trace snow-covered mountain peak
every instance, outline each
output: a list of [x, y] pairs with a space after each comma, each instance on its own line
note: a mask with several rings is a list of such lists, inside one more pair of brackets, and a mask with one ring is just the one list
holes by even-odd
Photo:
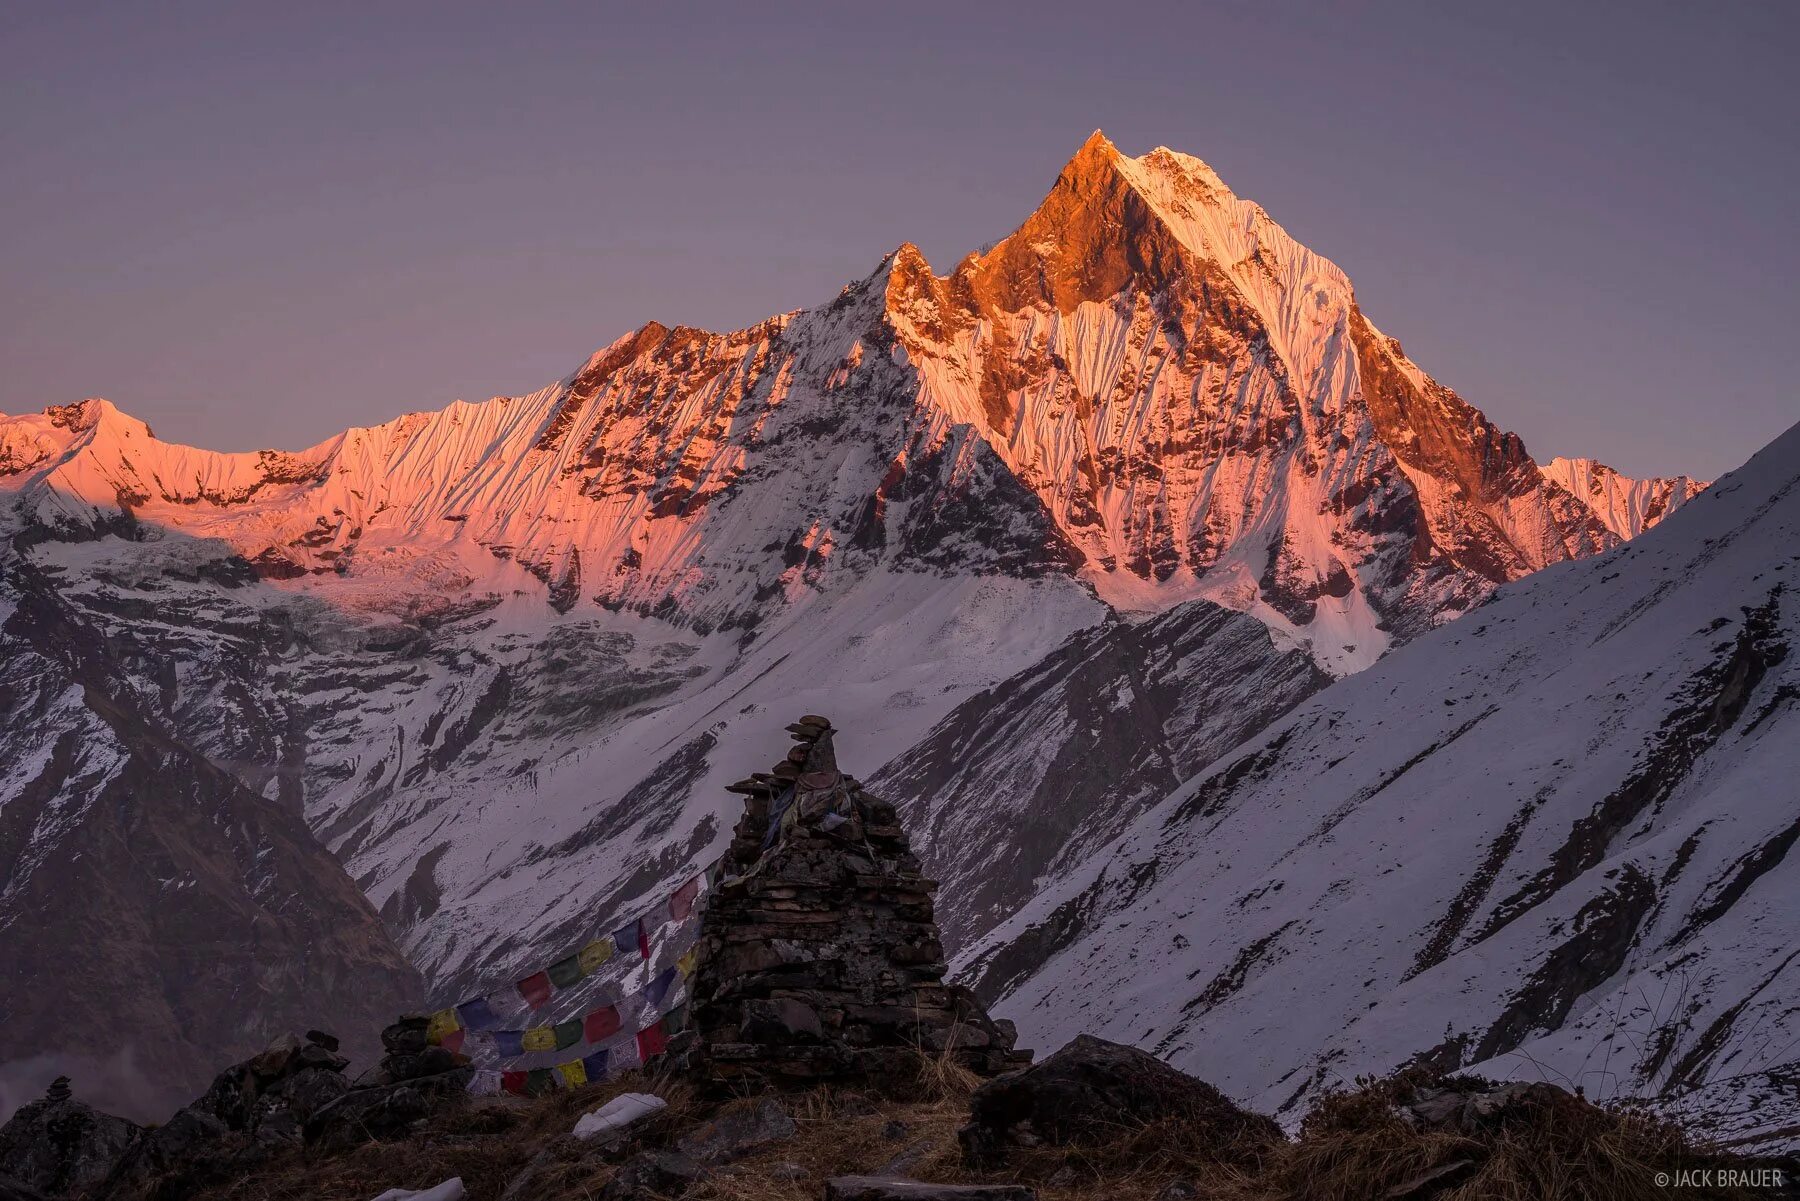
[[[1617, 541], [1577, 491], [1547, 482], [1518, 441], [1429, 377], [1362, 316], [1346, 276], [1232, 191], [1201, 160], [1163, 148], [1131, 158], [1096, 131], [1064, 166], [1044, 199], [1013, 234], [942, 276], [907, 242], [827, 304], [726, 333], [649, 322], [594, 353], [577, 372], [538, 392], [410, 415], [345, 433], [300, 453], [219, 454], [161, 443], [110, 406], [0, 424], [0, 487], [30, 498], [47, 521], [96, 526], [112, 511], [225, 540], [267, 575], [362, 606], [411, 606], [395, 563], [429, 561], [433, 596], [447, 578], [461, 580], [459, 604], [521, 593], [563, 610], [586, 603], [656, 614], [706, 629], [752, 623], [800, 599], [851, 584], [881, 563], [933, 564], [945, 570], [1082, 575], [1114, 607], [1148, 613], [1200, 596], [1252, 613], [1337, 673], [1370, 663], [1388, 644], [1472, 603], [1496, 583]], [[763, 577], [774, 547], [783, 561], [779, 586]]]

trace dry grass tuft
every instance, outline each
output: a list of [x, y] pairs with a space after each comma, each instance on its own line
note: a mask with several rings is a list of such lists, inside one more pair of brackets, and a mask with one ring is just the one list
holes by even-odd
[[922, 1097], [933, 1100], [964, 1102], [983, 1079], [961, 1064], [948, 1051], [934, 1056], [919, 1054], [918, 1061], [917, 1085]]
[[[1317, 1104], [1267, 1176], [1268, 1195], [1288, 1201], [1353, 1201], [1406, 1196], [1434, 1173], [1442, 1172], [1431, 1189], [1420, 1187], [1418, 1195], [1446, 1201], [1664, 1201], [1670, 1190], [1655, 1184], [1657, 1172], [1718, 1162], [1690, 1144], [1678, 1126], [1622, 1107], [1598, 1106], [1566, 1093], [1547, 1094], [1515, 1104], [1490, 1125], [1466, 1134], [1420, 1131], [1399, 1117], [1392, 1106], [1432, 1079], [1416, 1073], [1362, 1083], [1355, 1091], [1328, 1095]], [[1736, 1198], [1749, 1193], [1695, 1188], [1683, 1191], [1684, 1198]]]

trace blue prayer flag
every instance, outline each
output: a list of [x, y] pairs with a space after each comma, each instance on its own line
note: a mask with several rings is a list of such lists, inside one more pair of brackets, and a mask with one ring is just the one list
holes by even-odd
[[671, 967], [666, 969], [656, 977], [646, 986], [645, 992], [653, 1009], [661, 1008], [678, 976], [677, 968]]
[[501, 1023], [492, 1010], [487, 998], [483, 996], [467, 1001], [456, 1007], [457, 1018], [466, 1029], [481, 1031], [493, 1029]]

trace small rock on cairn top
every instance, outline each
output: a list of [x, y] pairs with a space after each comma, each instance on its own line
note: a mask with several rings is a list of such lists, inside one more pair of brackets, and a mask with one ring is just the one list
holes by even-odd
[[876, 1083], [913, 1077], [919, 1056], [948, 1056], [979, 1075], [990, 1076], [1029, 1064], [1031, 1053], [1015, 1051], [1012, 1023], [992, 1020], [968, 988], [948, 984], [931, 898], [937, 884], [923, 877], [893, 806], [867, 793], [836, 765], [831, 723], [823, 716], [807, 715], [787, 727], [795, 744], [773, 768], [729, 786], [746, 801], [718, 883], [704, 901], [688, 1029], [671, 1047], [672, 1058], [704, 1083], [732, 1091], [757, 1087], [803, 1087], [822, 1081]]

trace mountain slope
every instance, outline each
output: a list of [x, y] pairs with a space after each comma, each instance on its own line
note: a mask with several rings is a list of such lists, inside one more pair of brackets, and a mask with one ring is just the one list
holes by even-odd
[[422, 997], [423, 984], [340, 865], [311, 837], [297, 811], [263, 798], [170, 735], [147, 698], [117, 669], [103, 631], [85, 622], [38, 573], [14, 567], [0, 584], [0, 774], [0, 962], [7, 964], [0, 1061], [26, 1060], [25, 1079], [6, 1082], [32, 1092], [60, 1070], [80, 1073], [89, 1095], [155, 1118], [201, 1091], [220, 1062], [258, 1050], [276, 1034], [317, 1024], [344, 1031], [354, 1051], [367, 1054], [381, 1022]]
[[[1361, 314], [1347, 279], [1190, 157], [1163, 150], [1132, 159], [1095, 134], [1016, 233], [940, 276], [908, 245], [828, 303], [725, 334], [647, 323], [539, 392], [409, 415], [297, 451], [223, 454], [174, 445], [99, 399], [0, 420], [0, 555], [110, 648], [111, 681], [163, 735], [259, 797], [295, 810], [346, 867], [443, 1000], [533, 963], [690, 874], [724, 840], [725, 784], [795, 711], [829, 712], [856, 762], [897, 761], [886, 780], [928, 811], [951, 848], [985, 788], [1018, 791], [989, 815], [1015, 829], [1040, 827], [1026, 850], [958, 920], [971, 940], [1046, 873], [1115, 830], [1169, 785], [1321, 684], [1476, 605], [1503, 581], [1618, 545], [1618, 536], [1570, 490], [1547, 480], [1521, 443], [1423, 372]], [[1067, 787], [1063, 765], [1118, 762], [1090, 796]], [[1091, 710], [1084, 689], [1105, 686], [1125, 705], [1113, 715]], [[960, 882], [981, 877], [975, 858], [945, 868]], [[1007, 741], [1024, 724], [1040, 735], [1028, 748]]]
[[1078, 1028], [1138, 1042], [1260, 1104], [1288, 1111], [1322, 1086], [1420, 1059], [1505, 1076], [1566, 1078], [1598, 1096], [1644, 1095], [1677, 1105], [1701, 1092], [1755, 1091], [1764, 1100], [1737, 1133], [1793, 1122], [1800, 1028], [1791, 1002], [1796, 908], [1794, 787], [1800, 744], [1800, 590], [1800, 426], [1630, 546], [1509, 585], [1477, 611], [1333, 685], [1174, 790], [1119, 840], [1069, 871], [963, 958], [1030, 1041], [1052, 1046]]
[[1078, 633], [1042, 660], [959, 705], [924, 738], [885, 765], [870, 783], [871, 790], [900, 802], [915, 848], [941, 885], [938, 918], [946, 947], [953, 951], [1013, 914], [1031, 899], [1041, 880], [1052, 877], [1116, 834], [1189, 775], [1282, 715], [1331, 680], [1300, 649], [1277, 650], [1261, 623], [1201, 599], [1140, 621], [1112, 618]]

